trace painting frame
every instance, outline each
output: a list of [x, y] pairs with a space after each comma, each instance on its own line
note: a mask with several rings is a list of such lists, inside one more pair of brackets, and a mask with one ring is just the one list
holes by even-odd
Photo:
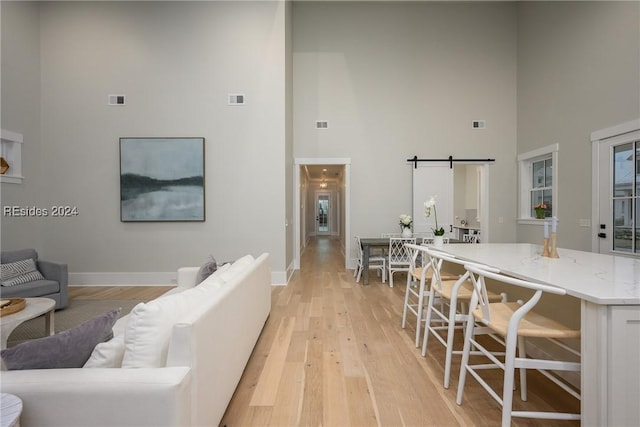
[[119, 142], [120, 172], [120, 222], [202, 222], [206, 221], [205, 196], [205, 137], [120, 137]]

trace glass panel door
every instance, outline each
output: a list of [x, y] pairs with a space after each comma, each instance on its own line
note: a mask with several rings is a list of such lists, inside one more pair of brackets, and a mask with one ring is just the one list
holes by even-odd
[[638, 212], [636, 205], [639, 193], [638, 189], [640, 180], [638, 165], [640, 158], [640, 141], [624, 144], [612, 147], [613, 152], [612, 159], [612, 182], [611, 197], [613, 232], [612, 250], [621, 252], [636, 253], [640, 252], [637, 241], [639, 235], [637, 218]]
[[316, 221], [317, 227], [316, 232], [320, 235], [325, 234], [329, 234], [330, 228], [330, 193], [317, 193], [316, 210]]

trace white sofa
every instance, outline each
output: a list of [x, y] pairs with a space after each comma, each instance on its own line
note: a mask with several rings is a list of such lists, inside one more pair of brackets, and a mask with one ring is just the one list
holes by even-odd
[[[103, 349], [119, 347], [122, 361], [102, 359], [97, 347], [85, 368], [8, 371], [3, 372], [0, 380], [2, 392], [15, 394], [23, 400], [22, 427], [63, 426], [110, 426], [218, 426], [237, 385], [270, 311], [271, 303], [270, 273], [267, 253], [255, 259], [249, 255], [217, 271], [198, 286], [193, 286], [198, 268], [181, 268], [178, 272], [178, 286], [156, 300], [138, 306], [114, 325], [114, 339], [104, 344]], [[160, 349], [159, 367], [133, 367], [145, 365], [144, 347], [139, 355], [134, 354], [142, 345], [132, 348], [130, 338], [145, 332], [157, 337], [157, 341], [162, 341], [166, 331], [166, 344]], [[151, 313], [153, 307], [162, 318], [145, 325], [140, 313]], [[116, 364], [113, 368], [90, 367], [92, 359], [94, 366]], [[168, 326], [168, 331], [153, 329]]]

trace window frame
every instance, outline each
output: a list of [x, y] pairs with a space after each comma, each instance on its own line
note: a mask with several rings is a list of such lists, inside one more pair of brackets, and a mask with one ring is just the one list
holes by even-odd
[[551, 167], [552, 171], [551, 189], [552, 197], [551, 216], [557, 216], [558, 208], [558, 160], [559, 144], [556, 143], [521, 154], [517, 156], [519, 177], [518, 224], [543, 225], [545, 220], [543, 219], [537, 219], [531, 215], [532, 210], [531, 201], [531, 192], [534, 188], [533, 185], [533, 163], [547, 159], [551, 159], [552, 163]]

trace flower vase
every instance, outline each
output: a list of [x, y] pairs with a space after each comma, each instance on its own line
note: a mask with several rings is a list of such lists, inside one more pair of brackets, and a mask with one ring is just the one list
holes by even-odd
[[437, 248], [442, 248], [444, 243], [444, 241], [443, 236], [434, 236], [433, 241], [433, 246]]
[[545, 211], [542, 209], [537, 209], [535, 210], [536, 214], [536, 219], [544, 219], [545, 215]]
[[401, 236], [404, 238], [411, 238], [412, 236], [412, 231], [411, 229], [407, 227], [402, 229]]

